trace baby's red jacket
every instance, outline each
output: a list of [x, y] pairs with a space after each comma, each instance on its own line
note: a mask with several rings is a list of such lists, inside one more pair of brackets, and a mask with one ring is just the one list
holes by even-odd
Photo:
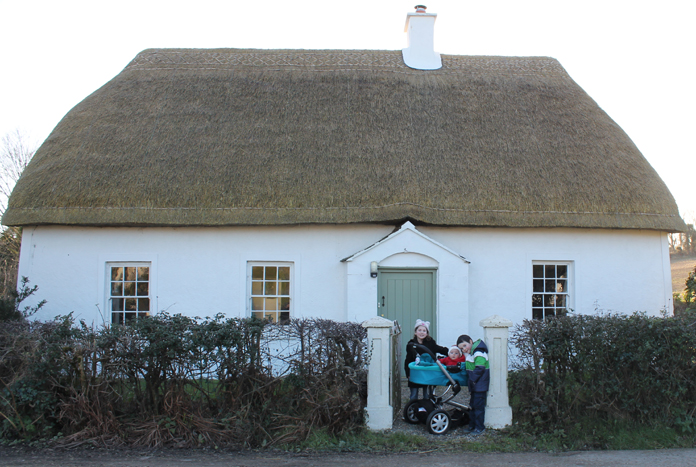
[[455, 359], [454, 360], [449, 357], [445, 357], [439, 360], [440, 363], [445, 366], [454, 366], [466, 361], [466, 357], [462, 356], [461, 358]]

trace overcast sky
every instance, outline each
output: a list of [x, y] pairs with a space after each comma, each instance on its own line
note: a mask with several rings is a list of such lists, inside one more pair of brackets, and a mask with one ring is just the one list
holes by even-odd
[[[39, 144], [70, 109], [121, 71], [139, 52], [147, 48], [219, 48], [389, 49], [398, 50], [406, 46], [404, 27], [406, 13], [414, 11], [415, 0], [384, 0], [362, 3], [320, 0], [288, 1], [129, 1], [62, 1], [0, 0], [0, 135], [19, 129]], [[669, 187], [683, 216], [692, 222], [696, 219], [696, 144], [696, 93], [695, 89], [696, 1], [690, 0], [650, 2], [638, 0], [566, 1], [435, 0], [424, 2], [430, 13], [437, 13], [435, 47], [439, 53], [469, 55], [545, 56], [556, 57], [574, 79], [624, 129]]]

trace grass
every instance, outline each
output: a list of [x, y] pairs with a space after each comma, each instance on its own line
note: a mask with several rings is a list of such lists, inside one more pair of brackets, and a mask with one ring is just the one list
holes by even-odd
[[396, 431], [374, 432], [363, 430], [341, 436], [332, 436], [323, 431], [314, 432], [307, 441], [300, 444], [281, 446], [281, 449], [294, 452], [350, 452], [377, 453], [476, 452], [480, 453], [493, 452], [527, 452], [531, 451], [554, 452], [585, 450], [643, 450], [677, 448], [696, 448], [696, 433], [681, 433], [671, 427], [632, 426], [620, 421], [600, 423], [595, 420], [585, 420], [568, 430], [557, 430], [545, 433], [534, 433], [526, 427], [518, 424], [505, 430], [488, 430], [486, 435], [475, 438], [410, 434]]
[[352, 433], [339, 436], [333, 436], [322, 430], [315, 432], [303, 443], [292, 445], [281, 446], [281, 449], [296, 452], [352, 452], [375, 453], [476, 452], [520, 452], [529, 450], [513, 437], [507, 436], [498, 431], [492, 430], [486, 435], [475, 439], [462, 437], [437, 436], [426, 434], [424, 429], [424, 435], [411, 434], [397, 431], [371, 432], [365, 429]]
[[671, 264], [672, 286], [673, 292], [679, 293], [683, 293], [685, 288], [685, 282], [688, 276], [689, 272], [693, 271], [696, 266], [696, 256], [680, 256], [674, 255], [670, 257]]
[[[527, 444], [533, 443], [539, 450], [548, 451], [601, 450], [643, 450], [677, 448], [691, 448], [696, 447], [696, 433], [682, 433], [671, 427], [639, 425], [631, 425], [621, 421], [605, 422], [594, 420], [586, 420], [567, 431], [561, 430], [530, 436], [527, 440]], [[523, 429], [519, 429], [517, 436], [524, 437]]]

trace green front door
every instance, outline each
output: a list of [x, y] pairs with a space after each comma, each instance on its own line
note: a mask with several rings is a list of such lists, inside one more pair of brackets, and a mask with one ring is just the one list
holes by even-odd
[[[414, 336], [413, 327], [417, 318], [430, 322], [430, 335], [436, 339], [435, 287], [436, 269], [417, 269], [379, 268], [378, 284], [378, 315], [391, 320], [397, 320], [402, 328], [402, 347]], [[401, 356], [400, 367], [403, 368], [404, 348]]]

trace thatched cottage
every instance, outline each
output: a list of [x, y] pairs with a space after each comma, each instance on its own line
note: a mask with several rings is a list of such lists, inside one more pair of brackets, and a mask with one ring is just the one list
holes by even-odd
[[380, 315], [411, 325], [417, 317], [428, 320], [441, 343], [452, 343], [461, 332], [479, 335], [479, 319], [496, 314], [516, 322], [563, 312], [593, 313], [596, 309], [657, 314], [672, 307], [667, 234], [685, 228], [669, 190], [623, 130], [573, 81], [556, 59], [541, 57], [441, 56], [432, 51], [432, 23], [425, 23], [422, 41], [413, 26], [434, 16], [419, 12], [408, 16], [410, 43], [405, 51], [327, 50], [152, 49], [143, 51], [118, 75], [71, 110], [42, 145], [13, 191], [3, 224], [24, 227], [19, 274], [39, 286], [38, 298], [48, 300], [39, 319], [70, 312], [92, 323], [115, 323], [162, 310], [193, 316], [264, 316], [277, 320], [307, 316], [359, 321]]

